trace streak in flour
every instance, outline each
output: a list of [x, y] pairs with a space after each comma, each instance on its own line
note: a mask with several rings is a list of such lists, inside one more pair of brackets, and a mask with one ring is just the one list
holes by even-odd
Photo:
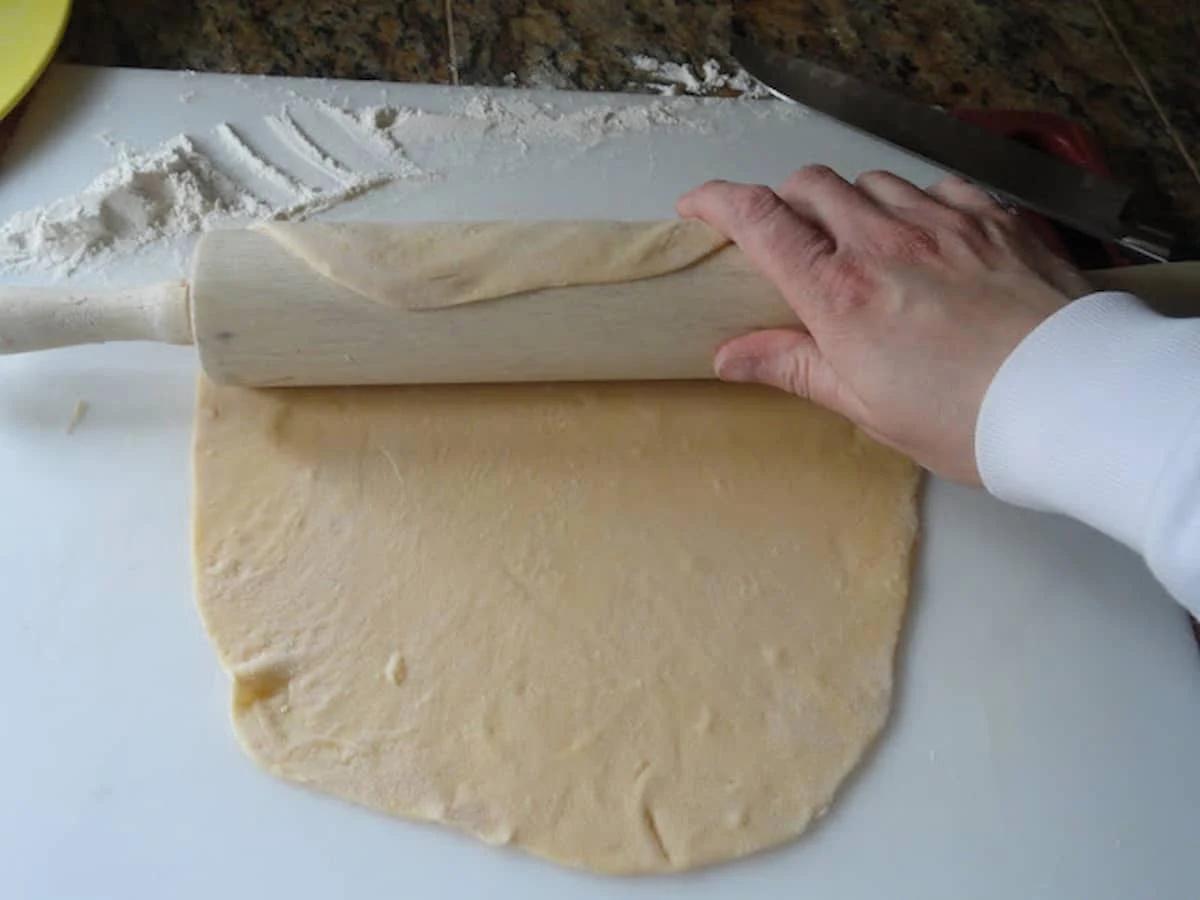
[[268, 162], [251, 148], [241, 136], [227, 123], [220, 123], [215, 130], [217, 135], [234, 155], [238, 162], [264, 181], [292, 197], [294, 201], [304, 201], [311, 200], [315, 192], [312, 188], [302, 185], [294, 178]]
[[386, 174], [379, 174], [365, 177], [355, 183], [334, 191], [313, 192], [309, 198], [298, 201], [290, 206], [275, 210], [269, 217], [274, 220], [296, 220], [310, 217], [356, 198], [376, 188], [395, 180], [393, 176]]
[[345, 188], [362, 182], [362, 177], [353, 172], [317, 144], [314, 139], [299, 126], [286, 107], [280, 115], [266, 118], [268, 126], [285, 145], [313, 167]]
[[423, 174], [422, 170], [409, 158], [403, 146], [390, 131], [399, 118], [399, 111], [394, 107], [386, 105], [348, 109], [324, 100], [317, 100], [313, 105], [318, 111], [337, 125], [355, 141], [365, 146], [377, 156], [397, 170], [400, 177], [417, 177]]

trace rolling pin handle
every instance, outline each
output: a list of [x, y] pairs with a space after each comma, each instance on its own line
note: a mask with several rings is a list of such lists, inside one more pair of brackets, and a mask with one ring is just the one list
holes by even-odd
[[193, 340], [187, 281], [176, 281], [132, 289], [94, 292], [55, 288], [0, 287], [0, 354], [14, 354], [76, 345], [117, 341], [150, 341], [173, 344], [192, 344]]

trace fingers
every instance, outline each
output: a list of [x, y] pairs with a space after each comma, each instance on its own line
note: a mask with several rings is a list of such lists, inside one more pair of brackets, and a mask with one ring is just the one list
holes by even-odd
[[905, 210], [920, 210], [938, 207], [939, 203], [927, 193], [906, 180], [890, 172], [882, 171], [872, 171], [860, 175], [855, 181], [855, 186], [881, 206]]
[[928, 189], [927, 193], [946, 205], [966, 213], [1007, 220], [1009, 215], [988, 193], [963, 179], [956, 176], [948, 176]]
[[761, 384], [774, 387], [813, 401], [846, 415], [850, 414], [841, 401], [844, 395], [835, 373], [822, 354], [812, 336], [803, 331], [790, 329], [771, 329], [751, 333], [728, 341], [719, 348], [714, 359], [714, 368], [719, 378], [728, 382]]
[[849, 243], [867, 230], [873, 230], [888, 223], [891, 218], [873, 199], [852, 185], [830, 168], [823, 166], [808, 166], [793, 173], [778, 191], [779, 196], [800, 213], [809, 216], [834, 239], [835, 244]]
[[948, 203], [930, 191], [926, 191], [890, 172], [874, 171], [859, 176], [855, 183], [858, 188], [899, 219], [920, 227], [948, 229], [952, 231], [960, 231], [971, 226], [967, 218], [974, 214], [968, 210]]
[[771, 189], [761, 185], [747, 185], [713, 180], [684, 195], [676, 205], [680, 215], [701, 219], [736, 243], [754, 265], [766, 274], [787, 298], [794, 297], [797, 280], [803, 282], [805, 274], [820, 257], [832, 250], [830, 238], [820, 227], [798, 214]]

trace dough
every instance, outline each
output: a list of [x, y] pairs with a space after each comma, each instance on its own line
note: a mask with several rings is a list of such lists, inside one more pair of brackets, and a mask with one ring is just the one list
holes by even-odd
[[233, 720], [244, 749], [273, 773], [391, 814], [446, 824], [494, 843], [509, 843], [564, 864], [620, 873], [679, 870], [738, 857], [790, 840], [820, 816], [886, 722], [892, 688], [893, 659], [907, 598], [918, 473], [912, 464], [820, 410], [766, 389], [688, 382], [253, 391], [201, 382], [196, 423], [194, 540], [199, 605], [211, 639], [233, 680]]
[[377, 223], [274, 223], [257, 226], [321, 274], [377, 302], [413, 309], [453, 306], [552, 287], [638, 280], [668, 273], [696, 263], [727, 244], [726, 238], [696, 219], [641, 222], [603, 221], [555, 222], [489, 222], [400, 225]]

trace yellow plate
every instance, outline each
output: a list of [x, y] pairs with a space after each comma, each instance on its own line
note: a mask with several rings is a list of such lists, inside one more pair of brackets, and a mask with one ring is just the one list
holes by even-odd
[[63, 33], [70, 11], [70, 0], [0, 0], [0, 120], [27, 94], [50, 61]]

